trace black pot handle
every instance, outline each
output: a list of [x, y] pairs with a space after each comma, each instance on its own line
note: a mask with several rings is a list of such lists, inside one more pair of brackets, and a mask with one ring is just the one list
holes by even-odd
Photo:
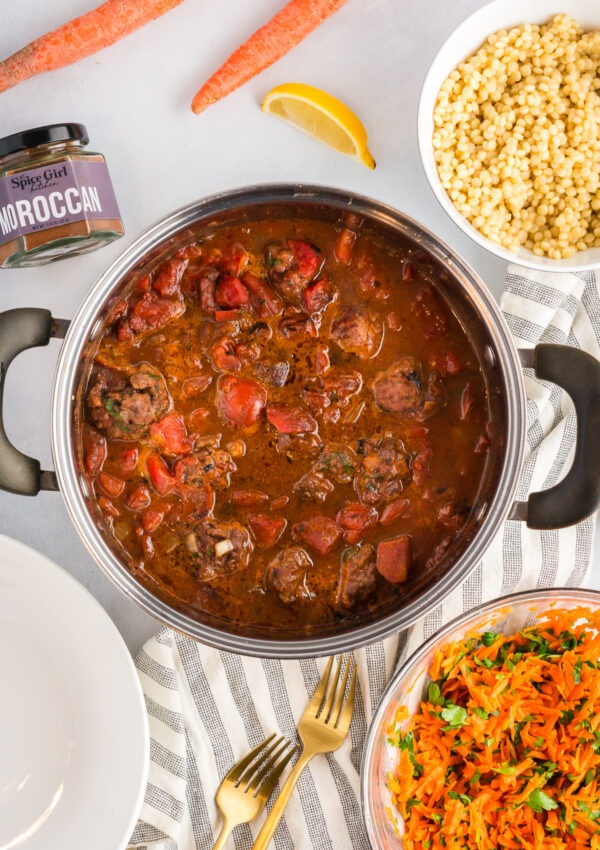
[[36, 495], [41, 490], [58, 490], [57, 480], [54, 472], [41, 470], [39, 461], [18, 451], [9, 440], [4, 427], [3, 414], [3, 396], [6, 373], [13, 359], [20, 353], [32, 347], [47, 345], [51, 337], [64, 338], [68, 325], [67, 321], [54, 319], [48, 310], [33, 308], [20, 308], [6, 311], [0, 314], [0, 489], [21, 495]]
[[528, 527], [535, 529], [555, 529], [576, 524], [594, 513], [600, 505], [600, 361], [582, 350], [568, 346], [551, 344], [539, 344], [533, 349], [519, 351], [522, 366], [533, 368], [537, 378], [553, 382], [566, 391], [573, 401], [577, 418], [577, 433], [575, 454], [571, 468], [563, 479], [550, 489], [530, 494], [527, 502], [516, 502], [510, 518], [526, 521]]

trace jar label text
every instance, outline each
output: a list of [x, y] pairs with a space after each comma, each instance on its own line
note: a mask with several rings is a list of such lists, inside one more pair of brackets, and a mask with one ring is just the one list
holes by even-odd
[[88, 219], [120, 219], [120, 214], [106, 165], [102, 162], [79, 161], [75, 160], [18, 172], [0, 179], [0, 245], [20, 236]]

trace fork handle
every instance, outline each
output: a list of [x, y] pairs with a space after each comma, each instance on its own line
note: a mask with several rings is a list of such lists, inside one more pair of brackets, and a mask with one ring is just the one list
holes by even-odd
[[219, 834], [213, 846], [212, 850], [222, 850], [226, 843], [235, 825], [235, 824], [225, 819]]
[[302, 772], [314, 754], [305, 750], [304, 749], [281, 789], [279, 794], [252, 847], [252, 850], [266, 850], [273, 836], [281, 818], [296, 784]]

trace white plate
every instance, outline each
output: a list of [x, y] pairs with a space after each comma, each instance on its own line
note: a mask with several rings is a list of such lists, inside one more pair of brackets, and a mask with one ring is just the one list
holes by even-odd
[[63, 569], [30, 548], [0, 534], [0, 850], [121, 850], [126, 846], [142, 804], [148, 769], [148, 722], [139, 680], [129, 652], [112, 621], [94, 598]]

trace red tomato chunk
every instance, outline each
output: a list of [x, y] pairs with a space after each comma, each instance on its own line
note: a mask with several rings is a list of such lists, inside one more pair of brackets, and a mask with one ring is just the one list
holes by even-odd
[[300, 538], [306, 543], [322, 555], [329, 553], [335, 545], [341, 536], [342, 532], [337, 524], [327, 516], [315, 516], [293, 526], [293, 531], [294, 535]]
[[149, 429], [151, 437], [161, 452], [161, 453], [172, 456], [176, 456], [189, 453], [193, 447], [187, 435], [187, 431], [183, 419], [179, 414], [171, 413], [166, 416], [158, 422], [151, 424]]
[[171, 474], [164, 460], [158, 454], [154, 454], [149, 456], [146, 462], [148, 471], [152, 484], [157, 492], [163, 496], [169, 494], [177, 485], [177, 480]]
[[265, 407], [267, 396], [265, 389], [258, 382], [244, 378], [235, 378], [231, 376], [223, 379], [218, 387], [217, 404], [221, 415], [232, 425], [244, 428], [252, 426], [257, 422]]
[[376, 566], [379, 573], [388, 581], [393, 584], [403, 583], [407, 580], [412, 557], [410, 536], [404, 534], [381, 542], [377, 545], [377, 555]]

